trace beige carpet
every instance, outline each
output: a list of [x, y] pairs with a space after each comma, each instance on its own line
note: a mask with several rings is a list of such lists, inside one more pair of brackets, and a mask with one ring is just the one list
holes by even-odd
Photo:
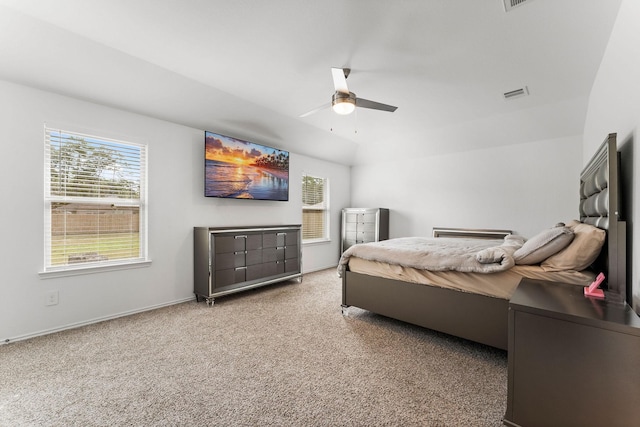
[[218, 299], [213, 307], [195, 301], [15, 343], [0, 346], [0, 426], [429, 426], [499, 426], [506, 407], [507, 365], [505, 352], [350, 308], [349, 317], [342, 316], [340, 306], [340, 282], [333, 269], [306, 275], [302, 283], [286, 282]]

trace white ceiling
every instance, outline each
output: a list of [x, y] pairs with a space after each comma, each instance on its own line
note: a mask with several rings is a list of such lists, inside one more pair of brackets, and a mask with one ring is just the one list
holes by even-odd
[[[196, 127], [257, 141], [302, 154], [347, 164], [384, 161], [395, 155], [426, 156], [582, 134], [588, 97], [620, 5], [620, 0], [532, 0], [506, 13], [501, 0], [268, 0], [0, 0], [0, 78]], [[361, 97], [398, 106], [396, 113], [359, 109], [356, 114], [341, 118], [327, 109], [303, 119], [298, 116], [329, 101], [333, 91], [330, 67], [350, 67], [349, 89]], [[527, 86], [531, 95], [505, 102], [502, 93]]]

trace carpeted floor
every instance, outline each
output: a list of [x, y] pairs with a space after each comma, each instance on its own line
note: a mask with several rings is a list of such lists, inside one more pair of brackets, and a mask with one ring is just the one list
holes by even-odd
[[500, 426], [506, 408], [507, 370], [506, 352], [391, 320], [351, 307], [346, 318], [340, 312], [340, 280], [333, 269], [305, 275], [303, 282], [286, 282], [217, 299], [213, 308], [195, 301], [15, 343], [0, 346], [0, 426], [429, 426]]

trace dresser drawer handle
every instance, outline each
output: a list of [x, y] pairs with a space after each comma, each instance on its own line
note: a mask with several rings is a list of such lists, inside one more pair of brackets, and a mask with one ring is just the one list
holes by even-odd
[[236, 239], [246, 239], [247, 237], [247, 235], [237, 235], [233, 237]]

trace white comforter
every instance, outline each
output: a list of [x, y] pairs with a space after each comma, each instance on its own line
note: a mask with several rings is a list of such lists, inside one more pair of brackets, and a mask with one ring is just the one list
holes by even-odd
[[338, 275], [342, 273], [342, 267], [347, 264], [352, 256], [372, 261], [376, 261], [408, 267], [433, 271], [451, 271], [489, 273], [507, 270], [515, 265], [513, 254], [524, 242], [524, 237], [513, 235], [505, 236], [504, 241], [498, 240], [471, 239], [461, 238], [431, 238], [415, 237], [399, 238], [351, 246], [342, 254], [338, 267]]

